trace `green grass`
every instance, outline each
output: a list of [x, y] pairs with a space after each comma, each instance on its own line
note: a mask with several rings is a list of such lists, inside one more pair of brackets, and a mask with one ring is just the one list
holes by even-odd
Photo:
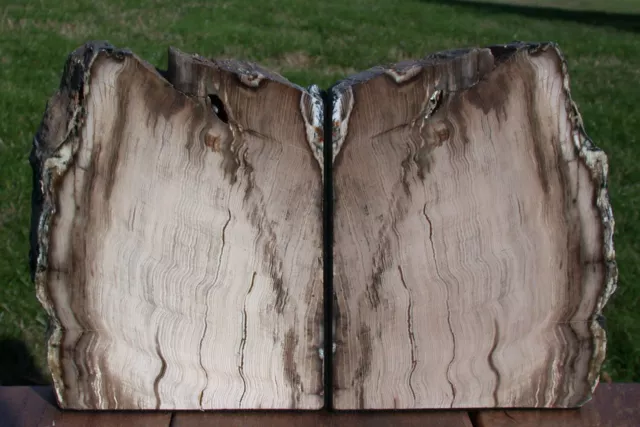
[[[163, 69], [168, 45], [206, 56], [251, 59], [276, 69], [298, 84], [318, 83], [325, 88], [347, 74], [381, 63], [419, 57], [438, 50], [522, 40], [558, 42], [568, 58], [574, 97], [580, 107], [588, 133], [609, 156], [611, 196], [617, 225], [615, 240], [620, 270], [619, 289], [605, 310], [610, 340], [606, 370], [615, 381], [640, 381], [640, 139], [640, 106], [638, 102], [640, 74], [640, 16], [640, 2], [633, 0], [568, 0], [563, 4], [574, 12], [554, 13], [547, 8], [564, 2], [531, 0], [538, 8], [523, 8], [524, 1], [501, 2], [500, 9], [482, 3], [406, 0], [333, 0], [187, 1], [151, 0], [129, 1], [86, 0], [64, 1], [0, 1], [0, 338], [23, 340], [26, 344], [25, 352], [33, 354], [36, 366], [45, 369], [45, 316], [36, 299], [28, 271], [28, 232], [30, 216], [31, 172], [27, 160], [33, 136], [42, 117], [46, 102], [58, 85], [66, 55], [87, 40], [104, 38], [119, 47], [128, 47], [143, 58]], [[30, 382], [35, 377], [24, 356], [7, 351], [9, 341], [0, 341], [0, 382]], [[616, 12], [627, 16], [585, 14], [583, 10]]]

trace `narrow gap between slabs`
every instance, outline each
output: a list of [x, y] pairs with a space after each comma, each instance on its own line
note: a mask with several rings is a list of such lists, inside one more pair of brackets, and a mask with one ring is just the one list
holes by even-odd
[[332, 132], [333, 92], [331, 88], [322, 91], [322, 97], [324, 108], [323, 143], [324, 180], [323, 197], [323, 261], [324, 269], [323, 276], [324, 288], [324, 297], [323, 301], [324, 307], [324, 379], [324, 408], [329, 411], [333, 409], [333, 298], [333, 184], [332, 161]]

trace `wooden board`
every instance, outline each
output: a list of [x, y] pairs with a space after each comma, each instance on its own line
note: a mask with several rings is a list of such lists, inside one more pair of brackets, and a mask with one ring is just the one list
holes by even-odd
[[212, 412], [203, 414], [191, 413], [177, 413], [173, 416], [171, 427], [198, 427], [217, 426], [240, 427], [287, 427], [291, 426], [302, 427], [312, 426], [317, 427], [349, 426], [356, 427], [472, 427], [469, 416], [466, 412], [460, 411], [445, 412], [441, 411], [427, 413], [423, 412], [409, 411], [401, 413], [388, 412], [352, 413], [331, 413], [326, 411], [316, 412], [295, 413], [291, 412], [281, 413], [257, 411], [253, 413], [239, 412], [216, 413]]
[[514, 45], [454, 51], [432, 55], [424, 60], [377, 68], [343, 81], [333, 88], [334, 266], [335, 319], [334, 402], [337, 409], [531, 407], [576, 407], [587, 401], [597, 383], [606, 345], [601, 310], [616, 286], [617, 273], [612, 238], [614, 224], [607, 193], [607, 158], [586, 136], [579, 113], [570, 98], [566, 64], [554, 44]]
[[41, 386], [35, 387], [15, 386], [13, 387], [0, 387], [0, 426], [5, 427], [130, 427], [170, 427], [170, 421], [172, 416], [171, 412], [159, 412], [115, 413], [62, 411], [56, 405], [55, 391], [50, 387]]
[[493, 410], [481, 412], [477, 415], [475, 425], [479, 427], [579, 427], [640, 427], [640, 384], [626, 383], [600, 384], [596, 390], [593, 399], [578, 410], [550, 410], [546, 411], [524, 410]]
[[327, 427], [349, 426], [354, 427], [472, 427], [468, 414], [463, 411], [437, 411], [425, 412], [409, 411], [401, 413], [385, 412], [357, 413], [333, 413], [326, 411], [231, 411], [205, 412], [195, 411], [165, 412], [123, 412], [103, 411], [81, 412], [60, 410], [55, 403], [54, 389], [47, 387], [0, 387], [0, 426], [5, 427], [134, 427], [207, 427], [211, 426], [240, 427], [304, 427], [308, 426]]
[[322, 359], [323, 338], [322, 235], [322, 113], [318, 92], [308, 92], [252, 64], [230, 61], [214, 62], [171, 49], [168, 73], [161, 73], [129, 52], [108, 45], [91, 43], [70, 54], [59, 90], [48, 104], [42, 124], [34, 140], [32, 163], [34, 168], [33, 261], [38, 297], [51, 318], [48, 358], [60, 406], [75, 409], [147, 409], [320, 408], [323, 403]]
[[529, 426], [560, 427], [634, 427], [640, 425], [640, 384], [619, 384], [601, 384], [597, 389], [592, 400], [579, 409], [527, 410], [488, 410], [468, 413], [463, 411], [371, 411], [364, 412], [295, 411], [255, 411], [187, 412], [123, 412], [103, 411], [81, 412], [60, 410], [55, 403], [54, 389], [47, 387], [0, 387], [0, 426], [5, 427], [83, 427], [87, 426], [110, 427], [147, 427], [194, 427], [217, 426], [267, 427], [288, 426], [364, 426], [381, 427], [385, 426], [458, 427], [525, 427]]

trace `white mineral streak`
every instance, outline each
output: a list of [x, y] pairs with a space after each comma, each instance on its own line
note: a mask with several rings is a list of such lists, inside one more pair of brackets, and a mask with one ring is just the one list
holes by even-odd
[[[317, 85], [313, 85], [308, 88], [308, 93], [303, 92], [300, 98], [300, 107], [305, 125], [307, 140], [314, 156], [318, 162], [322, 172], [324, 172], [324, 157], [323, 153], [324, 143], [323, 127], [324, 125], [324, 105], [320, 91], [320, 89]], [[311, 111], [307, 111], [307, 100], [311, 102]], [[322, 175], [324, 180], [324, 173]]]
[[265, 77], [260, 73], [255, 71], [248, 72], [250, 71], [244, 71], [249, 74], [240, 74], [240, 79], [242, 83], [249, 87], [259, 87], [260, 83]]
[[402, 83], [412, 78], [422, 71], [422, 66], [417, 64], [413, 64], [407, 68], [400, 68], [402, 67], [394, 68], [385, 68], [384, 73], [394, 79], [394, 81], [398, 84]]
[[[343, 144], [348, 131], [348, 124], [353, 106], [353, 93], [351, 87], [347, 87], [344, 91], [333, 89], [332, 132], [332, 163], [333, 163]], [[347, 105], [343, 105], [346, 101]]]

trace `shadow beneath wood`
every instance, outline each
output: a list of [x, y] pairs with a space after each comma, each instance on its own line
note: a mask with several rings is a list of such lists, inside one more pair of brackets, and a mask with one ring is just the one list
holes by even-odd
[[467, 8], [484, 12], [495, 13], [512, 14], [516, 13], [528, 17], [546, 20], [554, 20], [569, 21], [596, 26], [602, 26], [611, 27], [620, 30], [635, 32], [640, 32], [640, 14], [633, 14], [611, 13], [600, 11], [586, 11], [562, 9], [553, 7], [544, 7], [486, 2], [482, 2], [463, 0], [422, 0], [423, 2], [447, 5], [463, 6]]
[[35, 364], [34, 359], [24, 342], [18, 339], [12, 338], [0, 338], [0, 386], [28, 385], [46, 385], [51, 382], [45, 377]]

